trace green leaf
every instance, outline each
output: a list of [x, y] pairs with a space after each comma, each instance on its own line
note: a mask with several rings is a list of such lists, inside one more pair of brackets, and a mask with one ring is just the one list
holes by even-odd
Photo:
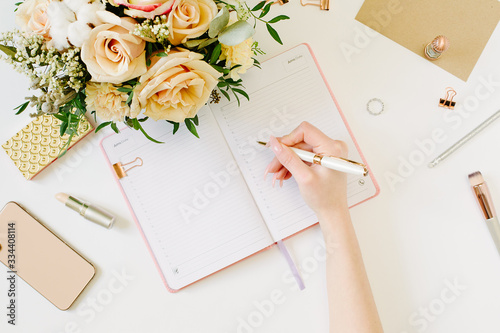
[[146, 64], [146, 65], [148, 68], [151, 64], [151, 59], [147, 59]]
[[219, 91], [226, 97], [228, 101], [230, 101], [230, 97], [228, 93], [225, 91], [221, 89]]
[[198, 126], [199, 125], [199, 121], [198, 116], [197, 114], [194, 118], [192, 118], [195, 125]]
[[241, 103], [240, 104], [240, 100], [236, 93], [235, 94], [234, 89], [230, 89], [232, 90], [235, 97], [237, 99], [238, 107], [240, 107]]
[[228, 74], [229, 73], [229, 69], [223, 68], [222, 66], [214, 65], [216, 64], [211, 64], [211, 66], [219, 72], [224, 74]]
[[228, 8], [224, 6], [215, 17], [214, 17], [210, 23], [209, 28], [208, 35], [211, 39], [215, 37], [225, 28], [229, 21], [229, 13]]
[[133, 91], [131, 92], [130, 93], [126, 102], [126, 104], [130, 106], [131, 103], [133, 98], [134, 93]]
[[132, 92], [133, 90], [132, 88], [124, 87], [121, 87], [117, 88], [117, 91], [122, 92], [129, 93], [127, 92]]
[[64, 115], [60, 114], [53, 114], [54, 117], [62, 121], [63, 121], [63, 122], [68, 120], [68, 117]]
[[247, 21], [240, 20], [226, 28], [220, 33], [218, 38], [219, 42], [228, 46], [234, 46], [239, 44], [246, 40], [254, 35], [255, 30]]
[[15, 115], [19, 115], [20, 114], [28, 107], [29, 103], [29, 101], [26, 102], [20, 105], [13, 110], [15, 110], [19, 109], [15, 114]]
[[60, 126], [60, 136], [63, 136], [65, 133], [68, 126], [68, 123], [66, 122], [62, 122]]
[[251, 11], [257, 11], [264, 7], [264, 6], [266, 3], [266, 1], [265, 0], [260, 2], [257, 5], [251, 9]]
[[168, 55], [168, 54], [164, 52], [160, 52], [156, 54], [156, 56], [161, 57], [167, 57]]
[[284, 15], [280, 15], [270, 20], [268, 23], [274, 23], [278, 22], [282, 20], [285, 20], [290, 19], [288, 16]]
[[198, 138], [199, 138], [199, 136], [197, 132], [196, 127], [191, 120], [192, 119], [186, 118], [185, 121], [184, 121], [189, 131]]
[[7, 46], [0, 44], [0, 51], [4, 52], [6, 55], [12, 58], [14, 58], [15, 55], [17, 50], [16, 49], [15, 47]]
[[109, 121], [108, 122], [104, 122], [97, 126], [96, 130], [95, 128], [95, 133], [96, 133], [102, 129], [103, 128], [111, 124], [113, 122]]
[[266, 24], [267, 29], [270, 34], [279, 44], [283, 45], [283, 44], [278, 33], [270, 24]]
[[218, 60], [221, 53], [221, 44], [217, 44], [214, 49], [211, 56], [210, 63], [211, 64], [215, 64]]
[[[77, 110], [81, 110], [84, 109], [82, 102], [82, 95], [78, 94], [72, 101], [73, 101], [74, 105], [77, 109]], [[85, 98], [85, 95], [83, 95], [83, 102]]]
[[212, 39], [208, 39], [203, 42], [198, 46], [198, 50], [202, 49], [213, 43], [217, 41], [217, 38], [210, 38]]
[[141, 125], [137, 119], [138, 118], [134, 118], [130, 120], [132, 121], [132, 126], [135, 130], [139, 130], [141, 126]]
[[199, 45], [205, 41], [209, 39], [206, 38], [204, 39], [188, 40], [187, 42], [182, 45], [186, 46], [188, 48], [193, 48]]
[[153, 44], [149, 42], [146, 43], [147, 47], [147, 54], [148, 58], [152, 53], [153, 51], [152, 47], [153, 49]]
[[249, 101], [250, 99], [248, 95], [245, 91], [241, 90], [242, 89], [233, 88], [233, 91], [238, 93], [242, 95]]
[[181, 125], [177, 122], [169, 121], [166, 122], [168, 122], [172, 124], [173, 124], [174, 128], [173, 126], [173, 134], [172, 132], [173, 136], [178, 130], [180, 126]]
[[139, 127], [139, 129], [143, 134], [146, 138], [155, 143], [162, 144], [165, 142], [161, 142], [154, 139], [148, 135], [138, 121]]
[[259, 18], [261, 18], [265, 16], [270, 11], [271, 5], [274, 3], [272, 2], [271, 2], [267, 4], [263, 9], [260, 15], [259, 14]]
[[116, 123], [112, 122], [111, 123], [110, 125], [113, 130], [114, 131], [116, 132], [114, 133], [119, 133], [119, 131], [117, 127]]

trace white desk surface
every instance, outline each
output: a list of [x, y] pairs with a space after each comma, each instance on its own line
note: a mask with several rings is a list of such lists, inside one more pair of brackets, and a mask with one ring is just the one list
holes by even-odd
[[[471, 192], [467, 175], [476, 170], [482, 171], [500, 210], [500, 176], [499, 163], [500, 121], [494, 124], [433, 170], [426, 167], [427, 163], [500, 107], [500, 31], [497, 27], [468, 81], [464, 82], [384, 37], [373, 33], [366, 38], [367, 28], [353, 19], [364, 1], [332, 1], [330, 12], [322, 12], [316, 7], [301, 7], [298, 0], [283, 6], [273, 6], [273, 13], [287, 14], [293, 19], [277, 24], [285, 45], [279, 47], [261, 26], [256, 36], [266, 53], [261, 61], [303, 42], [310, 44], [381, 187], [381, 195], [351, 210], [372, 288], [385, 331], [391, 333], [500, 332], [500, 260]], [[317, 226], [285, 242], [302, 267], [307, 288], [300, 293], [286, 276], [288, 268], [277, 248], [271, 249], [220, 272], [175, 294], [167, 292], [98, 147], [102, 133], [86, 139], [32, 181], [25, 181], [5, 154], [0, 153], [0, 206], [12, 200], [20, 203], [96, 265], [99, 273], [70, 310], [61, 312], [20, 279], [18, 283], [18, 325], [14, 327], [6, 324], [7, 285], [5, 268], [0, 268], [0, 332], [284, 332], [327, 332], [328, 320], [324, 263], [321, 259], [321, 233]], [[29, 122], [28, 112], [16, 117], [12, 109], [21, 103], [28, 92], [26, 79], [1, 61], [0, 97], [1, 101], [0, 141], [4, 142]], [[118, 215], [119, 221], [110, 231], [81, 219], [54, 199], [56, 192], [66, 192], [99, 204]], [[454, 87], [458, 93], [456, 100], [462, 111], [451, 111], [436, 107], [447, 86]], [[1, 1], [0, 31], [14, 28], [14, 1]], [[384, 100], [386, 111], [376, 118], [366, 112], [366, 102], [375, 97]], [[429, 145], [433, 131], [442, 131], [443, 139]], [[278, 295], [279, 304], [270, 305], [271, 294]], [[399, 173], [399, 182], [392, 185], [389, 179]], [[342, 48], [353, 51], [349, 58], [344, 55]]]

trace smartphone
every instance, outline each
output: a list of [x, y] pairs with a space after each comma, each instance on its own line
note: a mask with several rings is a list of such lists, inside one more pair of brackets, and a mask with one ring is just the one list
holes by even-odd
[[58, 308], [66, 311], [74, 302], [95, 275], [95, 267], [67, 244], [15, 202], [8, 202], [0, 213], [0, 261], [7, 266], [8, 271], [16, 274]]

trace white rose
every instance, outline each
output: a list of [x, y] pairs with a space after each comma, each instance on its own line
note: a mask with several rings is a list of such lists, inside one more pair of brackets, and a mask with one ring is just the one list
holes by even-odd
[[47, 15], [47, 10], [50, 0], [26, 0], [19, 6], [15, 16], [16, 24], [21, 27], [22, 31], [31, 32], [43, 36], [46, 40], [50, 40], [49, 33], [51, 25]]
[[207, 102], [212, 91], [217, 84], [220, 73], [203, 60], [203, 55], [183, 49], [171, 49], [167, 57], [152, 57], [152, 64], [147, 73], [140, 78], [140, 85], [134, 90], [134, 98], [131, 106], [133, 111], [137, 113], [144, 108], [145, 115], [155, 120], [167, 120], [181, 122], [186, 118], [193, 118], [201, 107]]
[[87, 66], [88, 71], [92, 76], [92, 80], [98, 82], [107, 82], [117, 84], [130, 80], [143, 74], [147, 71], [145, 55], [145, 41], [131, 33], [135, 28], [136, 21], [129, 17], [125, 17], [121, 18], [109, 12], [98, 12], [98, 16], [105, 23], [98, 26], [92, 30], [89, 37], [82, 45], [81, 56], [82, 60]]

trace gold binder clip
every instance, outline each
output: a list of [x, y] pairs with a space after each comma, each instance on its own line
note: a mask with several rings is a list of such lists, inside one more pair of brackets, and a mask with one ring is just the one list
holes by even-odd
[[450, 109], [454, 109], [456, 103], [457, 102], [453, 101], [453, 97], [456, 96], [456, 92], [453, 88], [449, 87], [447, 88], [446, 89], [446, 94], [444, 100], [442, 97], [439, 102], [439, 106], [442, 107]]
[[[128, 163], [123, 164], [120, 162], [113, 164], [113, 168], [118, 178], [118, 179], [122, 179], [123, 177], [127, 176], [127, 172], [131, 170], [136, 167], [139, 167], [143, 165], [143, 160], [138, 157], [132, 161]], [[139, 161], [139, 164], [137, 164], [127, 169], [123, 169], [125, 168], [123, 167], [134, 163], [136, 162]]]
[[320, 10], [329, 10], [329, 0], [320, 0], [320, 3], [307, 2], [303, 2], [303, 0], [300, 0], [301, 5], [304, 6], [312, 5], [315, 6], [319, 6], [320, 8]]

